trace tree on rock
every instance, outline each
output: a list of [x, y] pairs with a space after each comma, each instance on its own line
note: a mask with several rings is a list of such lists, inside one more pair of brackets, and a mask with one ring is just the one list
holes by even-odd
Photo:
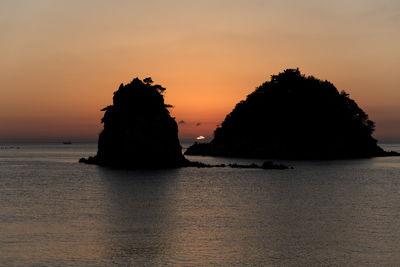
[[371, 135], [374, 130], [374, 123], [369, 119], [367, 114], [343, 90], [340, 94], [335, 86], [327, 81], [322, 81], [311, 76], [302, 75], [298, 69], [287, 69], [282, 73], [272, 76], [270, 80], [260, 86], [243, 101], [239, 102], [230, 114], [228, 114], [222, 124], [214, 131], [214, 139], [208, 144], [195, 144], [185, 152], [190, 155], [203, 155], [291, 159], [323, 159], [358, 158], [388, 155], [377, 145], [377, 141]]
[[187, 164], [187, 161], [182, 154], [178, 136], [178, 128], [175, 119], [171, 117], [168, 107], [171, 105], [165, 105], [163, 94], [165, 88], [159, 85], [153, 85], [153, 81], [150, 77], [143, 80], [136, 78], [126, 85], [121, 84], [118, 90], [114, 93], [113, 100], [113, 104], [103, 109], [105, 111], [104, 116], [101, 121], [104, 125], [104, 130], [100, 133], [98, 143], [98, 151], [96, 156], [80, 160], [83, 162], [115, 167], [132, 168], [157, 168], [178, 167]]

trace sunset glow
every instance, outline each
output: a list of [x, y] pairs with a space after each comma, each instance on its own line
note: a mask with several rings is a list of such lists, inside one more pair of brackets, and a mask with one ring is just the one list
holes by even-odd
[[113, 93], [121, 83], [127, 83], [136, 77], [143, 78], [151, 76], [155, 82], [167, 88], [165, 95], [166, 103], [173, 105], [172, 114], [178, 123], [180, 139], [195, 140], [198, 135], [212, 136], [214, 129], [235, 106], [258, 86], [286, 68], [300, 68], [302, 73], [331, 81], [338, 89], [347, 91], [376, 123], [375, 136], [380, 140], [400, 140], [400, 68], [399, 1], [356, 0], [352, 1], [233, 1], [82, 1], [6, 1], [0, 3], [1, 31], [0, 54], [2, 61], [0, 68], [0, 88], [2, 95], [0, 102], [0, 141], [19, 140], [96, 140], [101, 127], [100, 120], [103, 114], [100, 109], [111, 103]]

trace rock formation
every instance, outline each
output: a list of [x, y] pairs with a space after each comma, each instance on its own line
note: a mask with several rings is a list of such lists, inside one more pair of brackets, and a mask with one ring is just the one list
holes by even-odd
[[361, 158], [377, 156], [399, 155], [395, 152], [385, 152], [377, 145], [377, 141], [372, 136], [374, 129], [374, 123], [368, 119], [368, 115], [344, 91], [339, 92], [332, 83], [309, 76], [302, 75], [298, 69], [288, 69], [278, 75], [273, 75], [270, 81], [266, 82], [260, 86], [243, 101], [237, 104], [231, 113], [227, 115], [221, 126], [214, 131], [214, 139], [209, 143], [195, 144], [188, 148], [185, 154], [190, 155], [202, 155], [286, 159], [328, 159]]
[[163, 94], [166, 89], [159, 85], [154, 85], [150, 77], [143, 80], [136, 78], [126, 85], [121, 84], [118, 90], [114, 93], [113, 100], [113, 104], [103, 109], [105, 111], [104, 116], [101, 121], [104, 125], [104, 130], [99, 134], [97, 155], [86, 159], [81, 159], [80, 162], [99, 165], [123, 168], [165, 168], [172, 167], [187, 166], [188, 162], [182, 154], [180, 143], [178, 137], [178, 129], [176, 121], [171, 116], [168, 110], [170, 106], [165, 104]]

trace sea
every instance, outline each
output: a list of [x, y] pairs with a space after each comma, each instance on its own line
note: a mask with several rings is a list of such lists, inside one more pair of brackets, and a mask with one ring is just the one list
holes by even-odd
[[[222, 168], [183, 168], [164, 170], [118, 170], [78, 163], [79, 158], [96, 155], [96, 143], [75, 143], [68, 145], [60, 143], [0, 144], [0, 266], [400, 266], [400, 157], [387, 157], [366, 159], [321, 161], [275, 161], [294, 167], [288, 170], [277, 170]], [[261, 160], [190, 156], [188, 159], [212, 164], [229, 163], [261, 163]], [[380, 144], [387, 150], [400, 151], [400, 144]]]

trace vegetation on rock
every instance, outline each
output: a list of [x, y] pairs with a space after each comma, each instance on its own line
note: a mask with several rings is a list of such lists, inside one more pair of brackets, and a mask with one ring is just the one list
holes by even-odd
[[187, 149], [186, 155], [210, 155], [217, 156], [292, 159], [326, 159], [359, 158], [390, 155], [394, 155], [394, 152], [385, 152], [377, 144], [377, 140], [372, 137], [375, 125], [364, 111], [343, 91], [339, 92], [332, 83], [301, 74], [299, 69], [287, 69], [282, 73], [272, 76], [270, 80], [260, 86], [243, 101], [239, 102], [230, 114], [228, 114], [222, 124], [214, 131], [214, 138], [210, 143], [202, 144], [196, 143]]
[[99, 135], [97, 156], [86, 159], [81, 159], [81, 162], [89, 163], [107, 166], [129, 168], [158, 168], [177, 167], [187, 165], [188, 161], [182, 156], [181, 148], [178, 137], [178, 129], [176, 121], [172, 118], [168, 109], [171, 106], [165, 104], [163, 94], [165, 88], [159, 85], [153, 85], [152, 78], [147, 78], [142, 81], [136, 77], [132, 82], [126, 85], [121, 84], [118, 90], [114, 93], [113, 100], [113, 104], [103, 109], [105, 111], [104, 116], [101, 121], [104, 125], [104, 129]]

